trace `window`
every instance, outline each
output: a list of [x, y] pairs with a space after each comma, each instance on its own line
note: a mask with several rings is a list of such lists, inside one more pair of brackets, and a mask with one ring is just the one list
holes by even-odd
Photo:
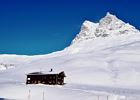
[[53, 79], [55, 79], [55, 76], [53, 76]]
[[30, 80], [30, 78], [27, 78], [27, 80]]

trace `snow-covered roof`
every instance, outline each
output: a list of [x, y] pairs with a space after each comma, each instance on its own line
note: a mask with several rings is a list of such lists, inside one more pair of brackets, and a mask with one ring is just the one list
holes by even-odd
[[48, 72], [44, 71], [46, 72], [33, 72], [26, 75], [36, 75], [49, 74], [59, 74], [61, 72], [54, 72], [56, 71]]

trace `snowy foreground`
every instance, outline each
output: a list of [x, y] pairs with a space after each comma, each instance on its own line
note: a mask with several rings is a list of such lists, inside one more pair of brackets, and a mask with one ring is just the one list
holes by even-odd
[[[120, 20], [115, 16], [108, 13], [108, 14], [97, 23], [86, 21], [83, 24], [80, 32], [72, 42], [70, 46], [61, 51], [60, 51], [46, 55], [31, 56], [17, 55], [0, 55], [0, 64], [1, 62], [0, 69], [0, 98], [3, 98], [15, 100], [140, 100], [140, 32], [131, 25], [127, 24]], [[64, 86], [51, 86], [39, 84], [37, 85], [25, 85], [26, 79], [26, 74], [33, 72], [42, 71], [48, 72], [52, 67], [55, 72], [65, 71], [66, 75], [65, 84]]]
[[138, 90], [129, 89], [115, 88], [109, 87], [97, 86], [83, 85], [79, 84], [75, 85], [75, 84], [66, 85], [62, 87], [63, 86], [52, 86], [40, 85], [29, 85], [27, 86], [23, 84], [4, 84], [0, 86], [0, 87], [2, 90], [0, 93], [1, 95], [7, 98], [11, 98], [13, 100], [73, 100], [71, 99], [76, 100], [139, 100], [140, 96], [139, 95], [140, 91]]

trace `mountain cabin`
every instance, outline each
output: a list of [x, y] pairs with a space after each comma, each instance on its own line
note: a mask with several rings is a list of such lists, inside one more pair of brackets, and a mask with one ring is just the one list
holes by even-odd
[[66, 77], [65, 73], [63, 72], [65, 71], [63, 71], [59, 73], [49, 72], [49, 73], [35, 72], [27, 74], [26, 84], [41, 84], [56, 85], [64, 85], [64, 77]]

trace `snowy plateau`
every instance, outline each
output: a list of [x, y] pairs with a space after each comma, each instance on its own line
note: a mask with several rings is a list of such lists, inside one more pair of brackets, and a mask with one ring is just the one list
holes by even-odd
[[[119, 19], [114, 15], [107, 13], [105, 17], [100, 20], [99, 23], [94, 23], [89, 21], [85, 21], [82, 25], [80, 31], [70, 45], [70, 46], [61, 51], [55, 52], [50, 54], [42, 55], [29, 56], [23, 55], [12, 55], [4, 54], [0, 55], [0, 63], [2, 63], [0, 66], [0, 98], [6, 98], [1, 100], [7, 100], [5, 99], [12, 100], [140, 100], [140, 31], [128, 23], [126, 23]], [[65, 85], [63, 86], [56, 85], [52, 86], [40, 84], [36, 85], [25, 85], [26, 79], [26, 74], [33, 72], [42, 71], [49, 71], [52, 67], [55, 72], [65, 71], [67, 77], [65, 79]], [[5, 68], [4, 65], [7, 64], [13, 64], [12, 68]]]

